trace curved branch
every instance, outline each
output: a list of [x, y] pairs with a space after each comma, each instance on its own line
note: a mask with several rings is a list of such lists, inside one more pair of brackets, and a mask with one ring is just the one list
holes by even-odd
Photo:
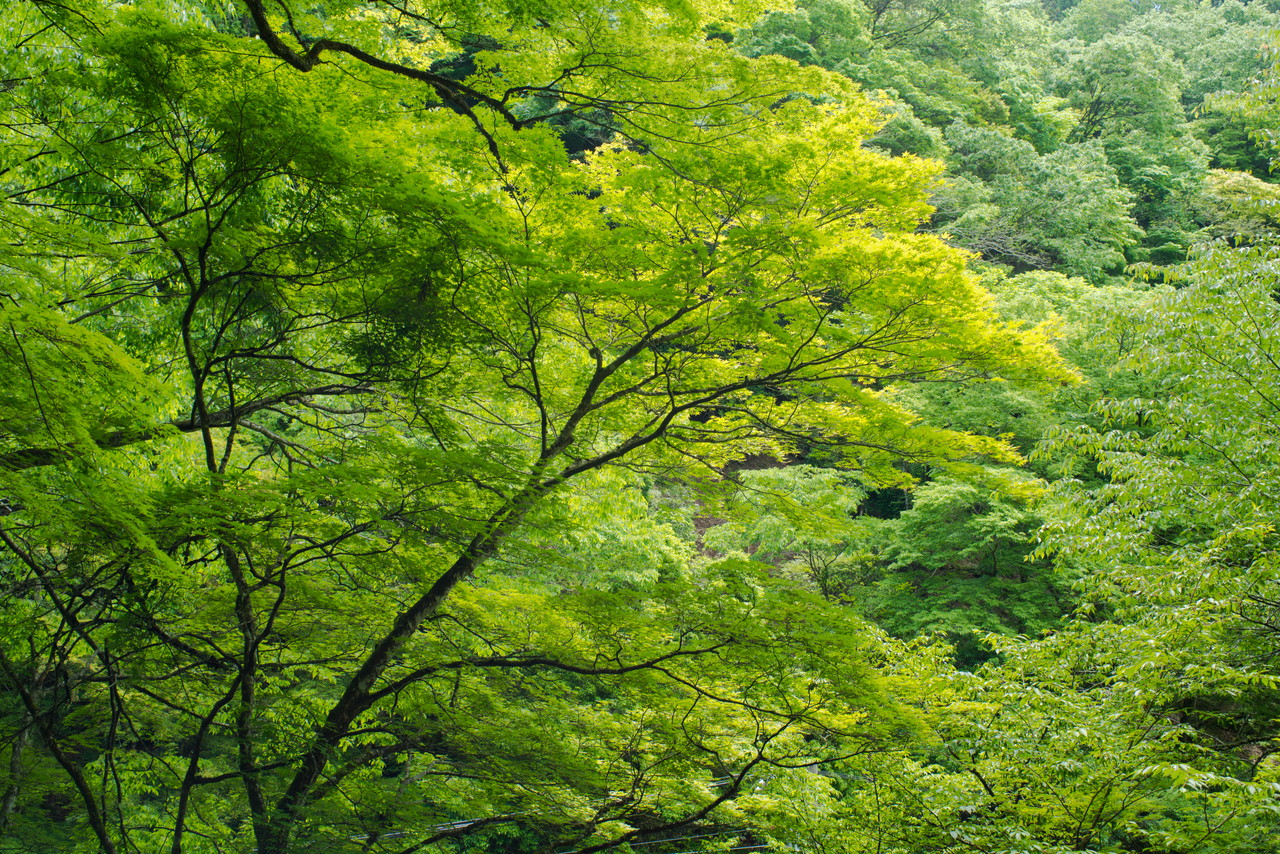
[[518, 130], [528, 125], [530, 121], [520, 119], [508, 109], [504, 102], [467, 85], [431, 71], [385, 60], [348, 43], [332, 39], [320, 39], [310, 44], [305, 53], [299, 53], [287, 44], [272, 27], [267, 17], [262, 0], [244, 0], [262, 40], [273, 54], [297, 70], [308, 72], [323, 62], [321, 55], [326, 52], [344, 53], [371, 67], [428, 84], [442, 100], [463, 115], [467, 116], [481, 135], [504, 173], [506, 168], [495, 140], [471, 108], [468, 100], [482, 104], [501, 117], [504, 122]]
[[708, 647], [688, 650], [680, 649], [643, 662], [627, 665], [608, 667], [583, 666], [539, 656], [473, 658], [421, 668], [370, 694], [370, 700], [374, 702], [399, 691], [416, 681], [437, 672], [471, 667], [484, 668], [537, 668], [541, 667], [588, 676], [605, 676], [622, 675], [643, 670], [655, 670], [671, 675], [659, 664], [676, 658], [701, 655], [715, 652], [731, 643], [731, 639]]
[[[255, 412], [285, 403], [305, 403], [308, 398], [315, 397], [374, 393], [374, 388], [364, 385], [326, 385], [264, 397], [208, 414], [206, 426], [210, 428], [228, 427]], [[50, 447], [26, 448], [0, 453], [0, 469], [16, 471], [62, 463], [74, 458], [80, 451], [70, 444]], [[151, 427], [131, 430], [115, 431], [95, 440], [96, 447], [106, 450], [119, 448], [156, 438], [173, 429], [183, 433], [195, 432], [203, 427], [199, 418], [189, 418], [168, 421]]]

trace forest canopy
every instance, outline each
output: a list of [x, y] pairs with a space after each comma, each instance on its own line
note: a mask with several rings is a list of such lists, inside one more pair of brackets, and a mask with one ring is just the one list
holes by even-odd
[[1268, 164], [1274, 76], [1257, 49], [1278, 15], [1263, 6], [972, 3], [342, 0], [299, 6], [273, 0], [28, 0], [5, 8], [0, 75], [0, 586], [0, 851], [353, 852], [841, 851], [1257, 851], [1279, 842], [1274, 543], [1274, 197]]

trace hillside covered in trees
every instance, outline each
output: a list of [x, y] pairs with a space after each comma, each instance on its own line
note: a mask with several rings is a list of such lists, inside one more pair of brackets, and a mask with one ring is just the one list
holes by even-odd
[[1260, 854], [1280, 849], [1280, 187], [1280, 78], [1269, 43], [1280, 29], [1280, 3], [1129, 0], [380, 0], [18, 0], [0, 14], [0, 852], [228, 854], [692, 854], [747, 851], [810, 854]]

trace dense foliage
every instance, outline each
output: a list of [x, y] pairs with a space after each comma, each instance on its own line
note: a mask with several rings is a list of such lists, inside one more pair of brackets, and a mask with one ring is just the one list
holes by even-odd
[[1280, 332], [1276, 189], [1270, 177], [1278, 79], [1261, 47], [1280, 14], [1264, 4], [906, 0], [696, 0], [328, 0], [304, 7], [268, 0], [26, 0], [0, 10], [0, 322], [0, 852], [535, 852], [780, 850], [864, 852], [1250, 852], [1280, 849], [1280, 568], [1275, 560]]

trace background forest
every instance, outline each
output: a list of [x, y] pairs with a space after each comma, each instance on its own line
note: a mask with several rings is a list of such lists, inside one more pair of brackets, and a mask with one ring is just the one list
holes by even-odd
[[1280, 80], [1268, 42], [1280, 28], [1280, 3], [1120, 0], [457, 0], [19, 0], [0, 15], [0, 852], [582, 854], [789, 851], [811, 854], [1200, 854], [1280, 851], [1280, 188], [1274, 181]]

